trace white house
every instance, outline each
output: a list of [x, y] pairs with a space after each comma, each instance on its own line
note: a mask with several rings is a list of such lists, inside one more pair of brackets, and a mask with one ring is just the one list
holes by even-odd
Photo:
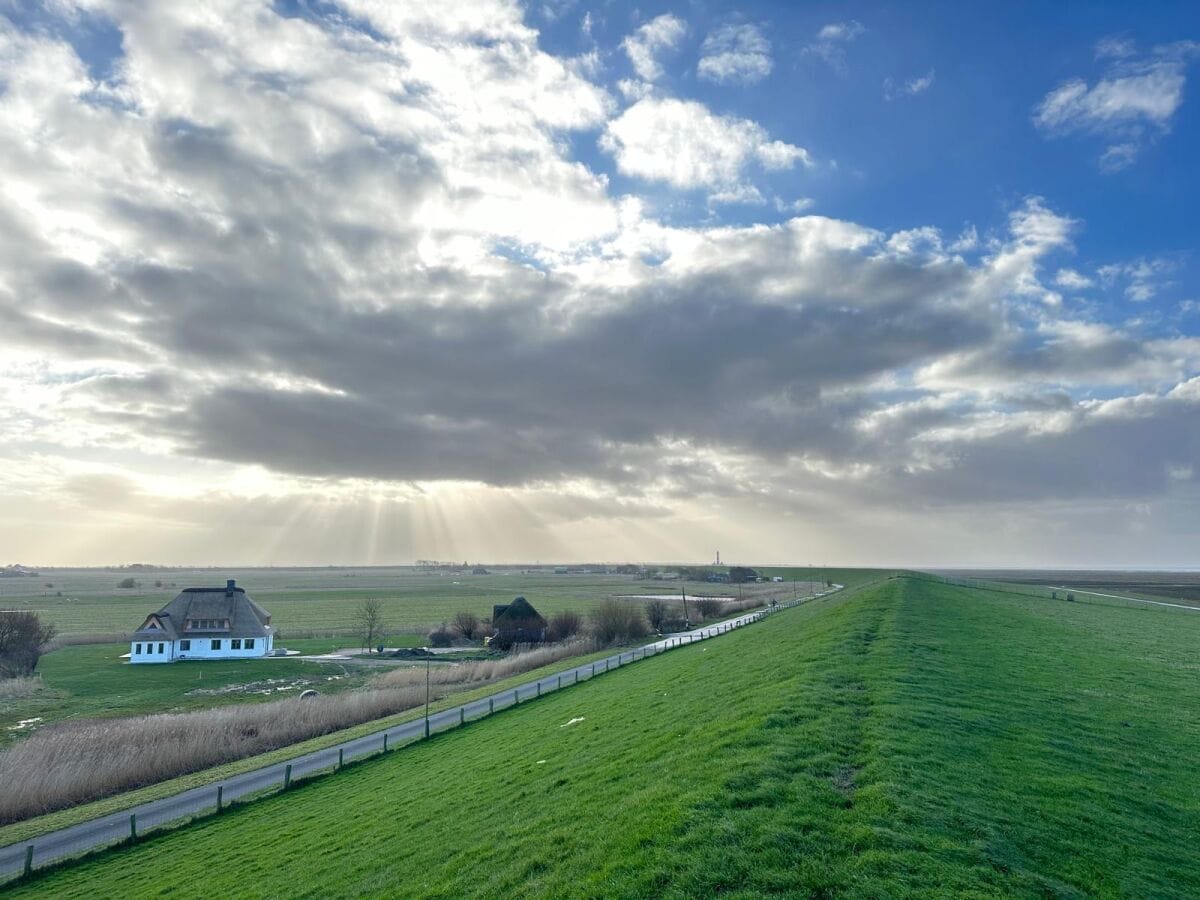
[[250, 598], [233, 580], [228, 580], [225, 588], [186, 588], [166, 606], [149, 616], [131, 639], [130, 663], [162, 663], [185, 659], [237, 659], [267, 656], [273, 650], [273, 633], [270, 614]]

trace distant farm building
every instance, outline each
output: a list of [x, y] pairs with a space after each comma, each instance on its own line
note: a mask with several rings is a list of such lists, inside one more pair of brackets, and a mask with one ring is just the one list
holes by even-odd
[[241, 659], [267, 656], [273, 650], [273, 633], [270, 614], [250, 598], [233, 580], [228, 580], [225, 588], [186, 588], [167, 605], [149, 616], [131, 638], [130, 663], [162, 663], [185, 659]]
[[523, 596], [517, 596], [511, 604], [494, 605], [492, 619], [493, 635], [490, 644], [501, 649], [507, 649], [515, 644], [526, 643], [539, 643], [545, 640], [548, 623]]

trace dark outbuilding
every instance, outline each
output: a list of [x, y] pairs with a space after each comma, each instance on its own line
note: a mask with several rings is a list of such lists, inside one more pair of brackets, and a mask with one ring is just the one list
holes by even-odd
[[511, 604], [494, 605], [492, 618], [493, 634], [491, 645], [504, 650], [518, 643], [539, 643], [545, 640], [548, 623], [523, 596], [517, 596]]

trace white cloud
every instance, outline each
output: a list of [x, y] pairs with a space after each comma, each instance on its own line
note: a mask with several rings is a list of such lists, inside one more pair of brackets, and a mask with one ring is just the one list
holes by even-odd
[[[1106, 325], [1052, 299], [1076, 222], [1032, 197], [981, 243], [973, 225], [953, 239], [918, 221], [892, 233], [819, 215], [729, 227], [659, 219], [650, 200], [613, 196], [609, 181], [572, 154], [580, 134], [606, 127], [607, 148], [631, 174], [704, 190], [710, 202], [773, 203], [780, 214], [803, 211], [811, 201], [778, 199], [752, 182], [756, 171], [807, 163], [807, 154], [752, 122], [650, 94], [614, 119], [614, 99], [588, 79], [596, 64], [546, 54], [515, 2], [351, 1], [285, 18], [266, 0], [210, 0], [210, 4], [116, 4], [111, 14], [123, 54], [101, 83], [55, 29], [0, 32], [0, 223], [0, 509], [0, 541], [17, 559], [101, 563], [130, 558], [264, 562], [385, 562], [408, 558], [684, 558], [737, 534], [742, 558], [786, 557], [798, 545], [869, 563], [871, 540], [907, 555], [926, 538], [950, 556], [969, 550], [1000, 511], [1020, 525], [1060, 503], [1076, 504], [1081, 545], [1092, 546], [1088, 523], [1117, 521], [1108, 499], [1162, 505], [1173, 517], [1147, 548], [1196, 546], [1195, 447], [1200, 435], [1200, 338], [1145, 338], [1134, 321]], [[1098, 274], [1134, 299], [1161, 288], [1170, 266], [1151, 256]]]
[[812, 198], [804, 197], [788, 201], [780, 197], [774, 197], [773, 202], [774, 208], [781, 213], [799, 213], [804, 212], [810, 209], [814, 206], [816, 201]]
[[910, 97], [923, 93], [931, 87], [935, 81], [936, 73], [934, 69], [930, 69], [924, 76], [914, 77], [898, 85], [889, 77], [883, 81], [883, 92], [885, 99], [890, 101], [899, 97]]
[[1155, 258], [1141, 258], [1132, 262], [1112, 264], [1101, 267], [1097, 272], [1105, 286], [1111, 286], [1119, 282], [1125, 282], [1124, 295], [1133, 302], [1147, 302], [1172, 283], [1167, 277], [1179, 268], [1179, 261], [1169, 257], [1157, 257]]
[[663, 14], [640, 26], [635, 32], [624, 39], [622, 45], [635, 71], [642, 80], [652, 82], [662, 77], [663, 71], [658, 61], [659, 52], [676, 48], [686, 32], [686, 25], [683, 20], [671, 14]]
[[865, 32], [865, 28], [858, 22], [853, 20], [848, 22], [832, 23], [823, 26], [818, 33], [818, 41], [849, 43]]
[[974, 225], [967, 225], [960, 233], [958, 237], [949, 245], [948, 249], [953, 253], [959, 253], [968, 252], [977, 248], [979, 244], [979, 239], [977, 230]]
[[1115, 172], [1132, 165], [1145, 141], [1169, 131], [1172, 119], [1182, 103], [1188, 63], [1200, 50], [1200, 44], [1184, 42], [1157, 47], [1147, 56], [1136, 60], [1129, 42], [1109, 40], [1097, 46], [1097, 57], [1113, 61], [1105, 75], [1093, 85], [1081, 78], [1070, 79], [1048, 93], [1034, 111], [1034, 123], [1048, 135], [1054, 137], [1076, 132], [1099, 135], [1112, 141], [1100, 158], [1100, 168], [1106, 172]]
[[1055, 284], [1058, 286], [1068, 290], [1079, 291], [1093, 286], [1093, 281], [1072, 268], [1063, 268], [1058, 271], [1055, 277]]
[[1095, 46], [1095, 58], [1100, 59], [1114, 58], [1119, 59], [1136, 55], [1136, 45], [1131, 39], [1118, 36], [1109, 36], [1098, 41]]
[[704, 188], [728, 190], [739, 185], [747, 168], [755, 162], [767, 169], [788, 169], [798, 163], [809, 164], [808, 154], [803, 148], [771, 139], [761, 126], [748, 120], [716, 115], [699, 102], [648, 97], [637, 102], [608, 124], [600, 142], [602, 148], [613, 155], [622, 173], [656, 181], [663, 181], [681, 189]]
[[852, 21], [829, 23], [822, 27], [817, 34], [816, 39], [804, 48], [805, 53], [817, 56], [837, 70], [843, 70], [845, 66], [845, 47], [867, 31], [858, 21]]
[[710, 33], [705, 39], [701, 48], [702, 55], [697, 67], [698, 76], [703, 79], [721, 83], [752, 84], [762, 80], [771, 72], [773, 65], [770, 44], [759, 28], [749, 24], [727, 24]]

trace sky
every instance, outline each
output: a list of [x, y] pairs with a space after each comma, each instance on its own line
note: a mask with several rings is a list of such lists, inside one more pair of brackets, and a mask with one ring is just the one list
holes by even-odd
[[180, 565], [398, 564], [421, 558], [481, 561], [678, 561], [919, 566], [1196, 566], [1200, 534], [1200, 144], [1200, 7], [1193, 3], [650, 3], [490, 0], [208, 0], [191, 3], [0, 0], [0, 555], [4, 564], [87, 565], [139, 562]]

